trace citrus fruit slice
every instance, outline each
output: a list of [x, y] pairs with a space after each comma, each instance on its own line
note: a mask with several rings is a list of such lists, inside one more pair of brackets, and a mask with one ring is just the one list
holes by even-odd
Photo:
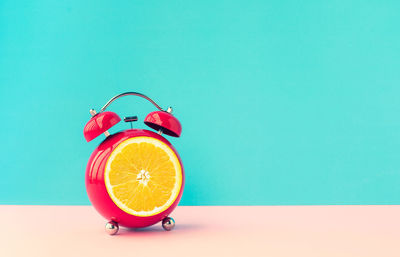
[[155, 215], [164, 211], [174, 203], [179, 194], [182, 184], [182, 169], [179, 161], [174, 151], [168, 145], [161, 141], [151, 137], [142, 136], [127, 139], [118, 145], [110, 155], [106, 164], [104, 176], [106, 188], [113, 202], [122, 210], [130, 214], [143, 217]]

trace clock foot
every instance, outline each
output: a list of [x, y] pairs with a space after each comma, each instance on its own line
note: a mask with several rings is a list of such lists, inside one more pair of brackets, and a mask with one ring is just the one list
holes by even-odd
[[110, 222], [107, 222], [105, 226], [105, 230], [109, 235], [113, 235], [117, 234], [119, 230], [119, 226], [117, 222], [112, 221], [108, 221]]
[[169, 231], [173, 229], [175, 225], [175, 222], [173, 218], [171, 217], [167, 217], [162, 220], [162, 228], [163, 226], [164, 230]]

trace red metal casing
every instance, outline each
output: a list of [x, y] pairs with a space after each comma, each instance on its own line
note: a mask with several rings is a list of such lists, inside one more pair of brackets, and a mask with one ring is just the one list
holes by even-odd
[[104, 112], [97, 114], [90, 119], [87, 123], [84, 128], [84, 136], [87, 142], [91, 141], [92, 140], [106, 131], [119, 122], [121, 119], [116, 113], [112, 112]]
[[[184, 184], [184, 171], [182, 162], [177, 152], [171, 144], [163, 137], [151, 131], [138, 129], [130, 129], [108, 136], [93, 152], [88, 162], [86, 170], [86, 187], [89, 198], [95, 208], [105, 219], [114, 221], [122, 226], [132, 228], [138, 228], [152, 225], [160, 221], [171, 213], [179, 203], [183, 192]], [[174, 203], [169, 208], [162, 212], [153, 216], [146, 217], [142, 217], [129, 214], [120, 209], [111, 199], [106, 188], [104, 179], [105, 165], [112, 151], [122, 142], [130, 138], [139, 136], [145, 136], [157, 139], [168, 145], [173, 150], [177, 157], [182, 168], [182, 186], [178, 195]]]
[[174, 137], [179, 137], [181, 134], [182, 128], [180, 122], [170, 113], [162, 111], [154, 111], [147, 115], [144, 121], [145, 124], [150, 127], [158, 131], [159, 131], [161, 128], [163, 133]]

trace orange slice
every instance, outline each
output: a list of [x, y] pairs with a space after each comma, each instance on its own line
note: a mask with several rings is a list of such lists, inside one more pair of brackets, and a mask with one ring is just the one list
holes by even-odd
[[113, 202], [122, 210], [130, 214], [138, 216], [152, 216], [162, 212], [172, 205], [178, 196], [182, 185], [182, 169], [179, 161], [174, 151], [167, 145], [161, 141], [155, 138], [142, 136], [128, 139], [119, 144], [110, 155], [106, 164], [104, 176], [106, 188]]

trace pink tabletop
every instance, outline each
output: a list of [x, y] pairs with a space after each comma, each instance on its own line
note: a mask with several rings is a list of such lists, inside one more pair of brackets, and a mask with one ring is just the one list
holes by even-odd
[[104, 231], [105, 221], [89, 206], [0, 206], [1, 230], [0, 238], [0, 256], [66, 256], [70, 257], [81, 256], [105, 256], [109, 257], [128, 256], [240, 256], [244, 257], [251, 256], [324, 256], [364, 256], [383, 257], [400, 256], [400, 206], [265, 206], [243, 207], [178, 207], [173, 213], [176, 223], [175, 229], [169, 232], [163, 231], [160, 224], [142, 230], [131, 230], [121, 229], [117, 236], [109, 236]]

